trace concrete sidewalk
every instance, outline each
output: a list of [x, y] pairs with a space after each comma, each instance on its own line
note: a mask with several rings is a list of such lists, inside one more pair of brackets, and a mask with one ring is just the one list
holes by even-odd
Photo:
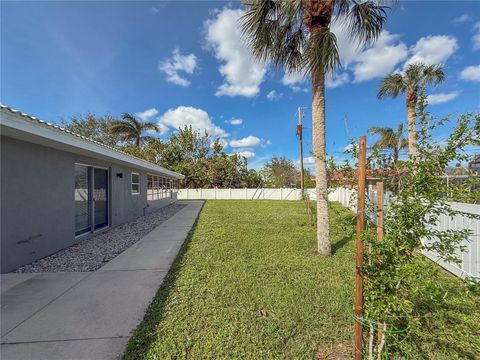
[[118, 359], [122, 354], [125, 346], [133, 331], [143, 318], [146, 309], [157, 291], [194, 223], [204, 202], [190, 200], [184, 208], [96, 272], [77, 273], [1, 274], [1, 360], [19, 359], [52, 360], [60, 359], [85, 360]]

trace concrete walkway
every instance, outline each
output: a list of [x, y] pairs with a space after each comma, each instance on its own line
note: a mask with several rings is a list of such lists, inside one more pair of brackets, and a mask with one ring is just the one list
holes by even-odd
[[50, 360], [89, 360], [118, 359], [122, 354], [125, 346], [133, 331], [143, 318], [146, 309], [157, 291], [194, 223], [204, 202], [197, 201], [183, 202], [188, 205], [96, 272], [76, 273], [1, 274], [1, 360], [21, 359]]

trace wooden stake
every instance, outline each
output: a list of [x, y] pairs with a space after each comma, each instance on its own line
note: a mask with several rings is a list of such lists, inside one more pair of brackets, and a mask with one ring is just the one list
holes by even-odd
[[383, 190], [384, 192], [383, 182], [377, 182], [376, 184], [377, 200], [377, 240], [381, 242], [382, 240], [383, 242], [383, 214], [384, 216], [383, 209]]
[[[376, 182], [377, 202], [377, 241], [383, 241], [384, 229], [383, 230], [384, 224], [383, 199], [383, 195], [384, 189], [383, 182]], [[384, 321], [380, 320], [378, 326], [378, 344], [379, 342], [378, 351], [378, 358], [376, 359], [381, 359], [381, 354], [384, 342], [385, 342], [385, 337], [383, 332], [384, 326], [383, 322]]]
[[305, 192], [304, 191], [304, 169], [303, 148], [303, 128], [302, 121], [303, 115], [301, 107], [298, 107], [298, 115], [299, 121], [297, 127], [299, 131], [300, 154], [300, 170], [301, 182], [300, 180], [301, 185], [301, 189], [302, 199], [303, 197]]
[[361, 135], [359, 142], [358, 182], [357, 195], [356, 241], [356, 261], [355, 284], [355, 337], [354, 360], [362, 360], [362, 325], [361, 320], [363, 313], [363, 267], [364, 253], [363, 236], [365, 208], [365, 194], [366, 172], [366, 137]]

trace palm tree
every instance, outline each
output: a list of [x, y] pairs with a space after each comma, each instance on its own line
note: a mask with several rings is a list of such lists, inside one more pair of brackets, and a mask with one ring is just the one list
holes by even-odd
[[388, 96], [395, 98], [401, 93], [406, 95], [406, 100], [408, 127], [408, 145], [410, 154], [414, 159], [417, 153], [416, 144], [416, 119], [415, 111], [417, 103], [419, 90], [422, 86], [433, 85], [435, 86], [443, 82], [445, 76], [442, 65], [426, 65], [422, 63], [416, 63], [408, 65], [403, 74], [399, 73], [392, 74], [384, 78], [380, 84], [379, 90], [377, 96], [380, 100]]
[[312, 91], [312, 140], [315, 157], [317, 206], [317, 241], [318, 253], [322, 255], [331, 255], [327, 193], [326, 148], [325, 129], [325, 75], [333, 73], [340, 64], [336, 38], [330, 29], [333, 20], [342, 22], [347, 29], [352, 39], [360, 45], [370, 43], [378, 37], [386, 20], [386, 7], [371, 0], [364, 1], [348, 0], [245, 0], [246, 11], [242, 19], [242, 33], [254, 56], [260, 61], [269, 62], [289, 73], [300, 73], [311, 79]]
[[369, 127], [368, 132], [371, 136], [378, 135], [380, 136], [379, 140], [372, 146], [379, 149], [386, 149], [391, 150], [393, 154], [392, 165], [392, 169], [397, 169], [397, 165], [400, 151], [408, 147], [408, 139], [404, 135], [403, 123], [399, 123], [396, 130], [388, 127]]
[[149, 122], [143, 122], [139, 120], [134, 116], [128, 113], [124, 113], [122, 116], [122, 120], [116, 120], [111, 122], [110, 129], [111, 133], [118, 135], [125, 141], [134, 141], [136, 146], [140, 147], [141, 142], [149, 136], [142, 136], [142, 132], [149, 130], [159, 132], [159, 128], [155, 123]]

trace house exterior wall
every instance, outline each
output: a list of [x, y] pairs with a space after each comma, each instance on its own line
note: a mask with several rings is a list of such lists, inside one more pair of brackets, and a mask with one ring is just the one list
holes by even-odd
[[[164, 199], [147, 202], [147, 173], [137, 169], [102, 161], [47, 147], [1, 136], [1, 171], [0, 175], [1, 185], [1, 273], [12, 271], [18, 267], [49, 255], [84, 239], [93, 234], [88, 234], [75, 238], [74, 204], [74, 167], [76, 163], [110, 168], [109, 188], [110, 206], [110, 226], [116, 226], [136, 218], [170, 203], [176, 199]], [[134, 196], [131, 192], [131, 171], [140, 173], [140, 194]], [[124, 174], [121, 178], [117, 176], [118, 172]]]

